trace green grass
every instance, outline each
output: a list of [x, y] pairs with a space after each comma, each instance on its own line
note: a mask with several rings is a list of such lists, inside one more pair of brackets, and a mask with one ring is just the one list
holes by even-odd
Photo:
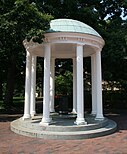
[[[13, 100], [13, 107], [23, 107], [24, 105], [24, 97], [14, 97]], [[0, 102], [0, 109], [4, 109], [4, 103], [1, 99]]]
[[[26, 98], [22, 97], [13, 97], [13, 106], [16, 107], [23, 107], [24, 105], [24, 99]], [[4, 104], [2, 100], [0, 100], [0, 109], [4, 109], [3, 108], [4, 105], [2, 104]], [[43, 98], [37, 97], [39, 98], [36, 98], [37, 101], [42, 101]]]

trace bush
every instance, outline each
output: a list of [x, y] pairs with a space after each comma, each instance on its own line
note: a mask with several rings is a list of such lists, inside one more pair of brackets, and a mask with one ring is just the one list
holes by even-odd
[[71, 72], [70, 71], [66, 71], [63, 75], [60, 74], [55, 77], [55, 84], [56, 90], [55, 88], [56, 92], [56, 95], [61, 95], [59, 94], [66, 95], [71, 95], [73, 92], [73, 77]]

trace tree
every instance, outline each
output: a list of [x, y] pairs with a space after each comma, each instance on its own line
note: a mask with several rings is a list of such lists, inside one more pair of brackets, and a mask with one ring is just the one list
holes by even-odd
[[[95, 0], [91, 1], [87, 0], [64, 0], [63, 3], [60, 3], [60, 0], [50, 1], [52, 0], [46, 0], [48, 1], [43, 1], [45, 6], [41, 6], [41, 9], [45, 10], [45, 12], [50, 12], [54, 17], [55, 18], [70, 18], [78, 20], [83, 22], [91, 26], [97, 31], [101, 34], [106, 43], [103, 50], [102, 55], [103, 77], [104, 80], [111, 81], [117, 80], [118, 81], [122, 80], [121, 84], [126, 78], [127, 70], [126, 72], [127, 63], [125, 59], [126, 56], [127, 58], [127, 46], [126, 42], [127, 38], [127, 19], [123, 21], [123, 17], [127, 17], [127, 1], [115, 0], [102, 0], [104, 1], [99, 0]], [[88, 64], [86, 69], [90, 71], [89, 66]], [[58, 5], [55, 4], [57, 3]]]
[[[48, 28], [48, 24], [52, 17], [46, 14], [51, 14], [55, 18], [70, 18], [81, 21], [89, 25], [99, 32], [104, 39], [106, 43], [102, 53], [103, 79], [109, 81], [118, 80], [125, 87], [127, 87], [126, 79], [127, 71], [127, 62], [125, 57], [127, 57], [127, 20], [123, 20], [121, 16], [126, 17], [127, 15], [127, 1], [121, 0], [91, 0], [93, 1], [85, 0], [64, 0], [62, 4], [60, 0], [24, 0], [5, 0], [7, 1], [2, 0], [0, 3], [0, 18], [1, 22], [0, 29], [0, 35], [2, 39], [0, 43], [1, 48], [0, 51], [0, 61], [2, 65], [0, 67], [0, 73], [2, 77], [0, 80], [0, 88], [4, 81], [5, 83], [7, 71], [8, 73], [8, 82], [6, 83], [11, 83], [12, 85], [7, 84], [8, 93], [12, 96], [14, 79], [13, 75], [18, 74], [16, 76], [18, 80], [21, 76], [21, 72], [24, 71], [24, 65], [26, 64], [21, 61], [25, 61], [23, 49], [22, 45], [22, 41], [27, 37], [29, 39], [33, 36], [39, 36], [34, 38], [39, 41], [42, 36], [42, 33]], [[68, 67], [71, 63], [69, 61], [65, 61], [61, 63], [64, 67]], [[89, 62], [86, 62], [85, 68], [90, 72], [90, 68]], [[56, 69], [61, 70], [58, 66], [60, 61], [56, 61]], [[7, 98], [10, 98], [7, 95], [7, 90], [6, 93]], [[5, 101], [10, 102], [10, 99]], [[10, 71], [12, 74], [9, 73], [9, 69]]]
[[[24, 49], [22, 43], [26, 37], [29, 41], [32, 37], [34, 42], [35, 41], [41, 42], [42, 40], [43, 35], [44, 31], [48, 28], [49, 24], [49, 21], [53, 18], [50, 15], [40, 12], [37, 8], [35, 3], [30, 3], [29, 1], [25, 0], [14, 0], [10, 1], [8, 0], [6, 1], [2, 0], [0, 6], [0, 24], [0, 36], [2, 39], [0, 42], [1, 47], [0, 50], [1, 61], [5, 66], [5, 71], [7, 75], [6, 81], [7, 79], [6, 86], [5, 98], [4, 102], [6, 106], [7, 107], [11, 106], [13, 102], [13, 95], [15, 79], [16, 75], [16, 71], [20, 71], [21, 73], [21, 69], [18, 68], [18, 64], [20, 63], [20, 68], [23, 64], [24, 55]], [[0, 74], [3, 74], [2, 70], [1, 70]], [[4, 61], [6, 58], [6, 62]]]
[[73, 86], [72, 80], [73, 80], [72, 72], [68, 71], [66, 71], [62, 74], [58, 74], [55, 79], [56, 94], [57, 95], [67, 95], [71, 96], [71, 95], [73, 92], [72, 88]]

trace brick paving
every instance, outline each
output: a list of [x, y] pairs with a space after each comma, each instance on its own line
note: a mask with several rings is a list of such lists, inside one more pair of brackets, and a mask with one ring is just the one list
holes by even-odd
[[47, 140], [22, 136], [14, 133], [10, 131], [10, 122], [15, 119], [21, 116], [22, 115], [11, 115], [3, 114], [5, 115], [0, 114], [0, 154], [127, 154], [127, 111], [126, 114], [109, 114], [108, 117], [113, 120], [117, 122], [118, 126], [118, 131], [113, 134], [107, 136], [90, 139], [78, 140]]

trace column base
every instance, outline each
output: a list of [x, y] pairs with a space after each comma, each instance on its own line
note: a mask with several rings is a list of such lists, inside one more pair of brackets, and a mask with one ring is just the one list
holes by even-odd
[[51, 112], [49, 113], [54, 113], [56, 111], [53, 109], [49, 111]]
[[31, 117], [34, 117], [36, 113], [34, 110], [31, 114]]
[[75, 122], [74, 123], [78, 125], [87, 125], [87, 123], [84, 118], [77, 118]]
[[103, 121], [104, 119], [103, 115], [96, 115], [95, 120]]
[[31, 115], [29, 114], [24, 114], [22, 118], [22, 120], [26, 120], [31, 118]]
[[91, 114], [92, 116], [96, 116], [96, 111], [92, 111]]
[[42, 126], [47, 126], [52, 122], [52, 118], [42, 118], [42, 120], [39, 124]]
[[71, 113], [73, 114], [77, 114], [76, 110], [74, 108]]

